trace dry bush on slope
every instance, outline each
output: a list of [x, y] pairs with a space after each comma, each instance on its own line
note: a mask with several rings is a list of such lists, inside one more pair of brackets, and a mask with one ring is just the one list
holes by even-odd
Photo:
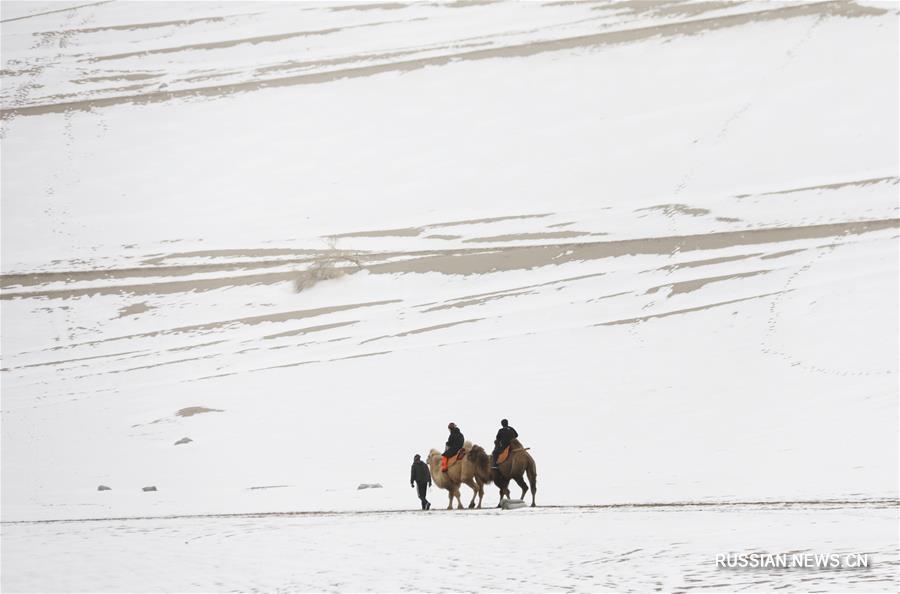
[[300, 271], [294, 281], [294, 286], [296, 293], [310, 288], [318, 283], [354, 273], [363, 268], [358, 254], [337, 249], [333, 238], [329, 243], [329, 249], [320, 253], [306, 270]]

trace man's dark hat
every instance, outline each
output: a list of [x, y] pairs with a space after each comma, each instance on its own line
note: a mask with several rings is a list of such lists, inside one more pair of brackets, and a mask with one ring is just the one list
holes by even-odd
[[501, 425], [503, 426], [507, 426], [508, 424], [508, 420], [506, 419], [502, 419], [501, 421]]

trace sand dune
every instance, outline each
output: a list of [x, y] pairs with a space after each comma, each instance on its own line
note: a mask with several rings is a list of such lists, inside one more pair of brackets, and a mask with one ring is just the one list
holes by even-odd
[[[601, 0], [595, 2], [177, 3], [4, 4], [0, 138], [2, 149], [2, 569], [3, 591], [432, 590], [448, 572], [462, 569], [461, 590], [897, 590], [891, 557], [896, 550], [898, 370], [898, 80], [896, 9], [868, 1]], [[490, 444], [500, 418], [509, 418], [538, 462], [537, 509], [407, 513], [417, 502], [405, 478], [411, 456], [442, 445], [451, 419], [476, 443]], [[868, 570], [769, 573], [714, 570], [715, 551], [804, 551], [815, 548], [870, 552], [876, 564]], [[477, 535], [467, 553], [423, 571], [422, 552], [434, 544], [423, 523]], [[508, 580], [495, 534], [522, 540]], [[594, 469], [572, 486], [572, 464], [589, 459]]]

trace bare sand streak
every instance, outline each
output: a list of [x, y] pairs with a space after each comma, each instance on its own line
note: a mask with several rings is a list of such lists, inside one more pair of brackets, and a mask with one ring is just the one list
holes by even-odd
[[121, 59], [138, 56], [173, 53], [196, 50], [224, 49], [244, 44], [255, 45], [261, 43], [271, 43], [295, 38], [333, 34], [344, 30], [388, 24], [395, 21], [384, 21], [380, 22], [368, 23], [343, 27], [293, 32], [227, 40], [197, 44], [152, 49], [91, 57], [87, 61], [95, 62]]
[[[674, 271], [683, 268], [699, 267], [751, 258], [760, 256], [763, 254], [761, 253], [744, 254], [740, 255], [691, 261], [668, 265], [659, 268], [656, 270]], [[796, 251], [804, 251], [804, 249], [793, 250]]]
[[[520, 270], [571, 262], [643, 254], [670, 254], [687, 251], [720, 249], [729, 247], [852, 235], [900, 227], [900, 218], [795, 227], [769, 228], [720, 232], [705, 234], [530, 246], [504, 246], [482, 249], [430, 251], [405, 254], [397, 252], [377, 254], [382, 259], [392, 256], [413, 256], [399, 261], [378, 263], [364, 266], [369, 273], [379, 274], [439, 272], [445, 274], [481, 274], [499, 271]], [[0, 300], [28, 298], [69, 298], [86, 295], [131, 293], [136, 294], [160, 294], [258, 284], [274, 284], [293, 281], [298, 272], [288, 271], [230, 277], [129, 285], [20, 292], [0, 291]], [[347, 267], [346, 272], [355, 272], [357, 267]]]
[[354, 324], [358, 323], [358, 319], [353, 321], [339, 322], [336, 323], [313, 326], [267, 335], [262, 338], [266, 339], [272, 339], [295, 336], [332, 329]]
[[652, 294], [658, 292], [661, 288], [671, 287], [669, 297], [679, 294], [691, 292], [695, 291], [711, 283], [751, 277], [771, 272], [771, 270], [766, 269], [739, 273], [694, 279], [672, 283], [668, 283], [650, 288], [646, 292], [646, 294]]
[[185, 26], [198, 23], [209, 23], [222, 22], [227, 19], [242, 16], [250, 16], [258, 13], [245, 13], [240, 14], [216, 17], [206, 17], [191, 19], [162, 21], [119, 25], [113, 25], [89, 28], [70, 29], [55, 31], [43, 31], [34, 33], [34, 35], [47, 36], [53, 37], [60, 36], [68, 36], [82, 34], [88, 34], [111, 31], [133, 31], [153, 28], [173, 26]]
[[403, 337], [448, 328], [459, 325], [477, 322], [482, 320], [484, 318], [475, 318], [458, 321], [434, 325], [416, 329], [396, 334], [381, 336], [363, 341], [359, 343], [360, 345], [388, 338]]
[[636, 42], [658, 37], [699, 34], [704, 32], [762, 21], [811, 16], [861, 17], [887, 14], [886, 9], [859, 6], [842, 0], [831, 1], [767, 9], [754, 12], [692, 20], [646, 27], [533, 42], [524, 44], [476, 50], [445, 55], [284, 77], [214, 86], [58, 103], [33, 105], [0, 110], [0, 118], [58, 113], [74, 110], [86, 110], [128, 103], [154, 103], [189, 97], [212, 97], [262, 89], [309, 84], [320, 84], [348, 78], [366, 77], [388, 72], [407, 72], [431, 66], [442, 66], [458, 61], [526, 57], [542, 53], [586, 47]]
[[835, 183], [823, 185], [804, 187], [764, 193], [764, 196], [786, 194], [814, 190], [828, 190], [839, 189], [850, 186], [865, 186], [885, 182], [891, 182], [893, 186], [900, 182], [900, 178], [893, 176], [886, 176], [888, 177], [873, 178], [862, 180]]
[[750, 245], [856, 234], [900, 227], [900, 219], [881, 219], [881, 220], [826, 224], [800, 227], [770, 228], [722, 232], [698, 235], [661, 237], [599, 242], [573, 243], [541, 246], [507, 247], [479, 253], [440, 255], [374, 265], [367, 269], [372, 273], [414, 273], [437, 272], [448, 274], [481, 274], [499, 271], [518, 270], [563, 263], [640, 254], [669, 254], [686, 251], [718, 249], [743, 245]]
[[100, 340], [56, 346], [46, 350], [57, 350], [82, 346], [90, 346], [122, 340], [201, 331], [216, 330], [233, 325], [256, 325], [261, 323], [289, 321], [355, 309], [402, 302], [400, 300], [377, 301], [358, 303], [284, 312], [199, 324], [115, 337]]
[[581, 237], [592, 235], [588, 232], [570, 231], [556, 231], [552, 232], [544, 232], [522, 233], [470, 238], [463, 241], [465, 243], [484, 242], [482, 243], [499, 242], [522, 241], [534, 240], [563, 239]]
[[[313, 262], [313, 257], [278, 260], [261, 260], [205, 264], [201, 263], [188, 265], [139, 267], [122, 269], [81, 270], [52, 272], [44, 272], [4, 275], [0, 276], [0, 288], [6, 289], [19, 286], [25, 287], [57, 282], [79, 282], [101, 280], [113, 280], [135, 278], [173, 277], [205, 273], [237, 271], [282, 266]], [[321, 255], [327, 256], [328, 252], [320, 252]]]
[[6, 23], [51, 14], [62, 12], [65, 12], [87, 7], [96, 6], [112, 2], [114, 0], [101, 0], [101, 1], [75, 6], [31, 14], [18, 17], [0, 20], [0, 23]]
[[653, 319], [662, 318], [705, 310], [726, 305], [777, 295], [789, 291], [780, 291], [725, 301], [694, 307], [648, 315], [634, 318], [624, 319], [594, 324], [594, 326], [606, 326], [632, 324], [647, 321]]

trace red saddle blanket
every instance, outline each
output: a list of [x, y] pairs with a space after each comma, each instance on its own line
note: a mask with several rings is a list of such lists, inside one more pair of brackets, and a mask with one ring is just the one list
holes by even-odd
[[458, 461], [464, 459], [466, 452], [466, 448], [461, 448], [457, 454], [450, 459], [448, 457], [444, 456], [441, 457], [441, 467], [442, 471], [446, 471], [447, 469]]
[[509, 455], [511, 445], [508, 445], [507, 447], [502, 450], [498, 456], [497, 461], [498, 465], [506, 461]]

